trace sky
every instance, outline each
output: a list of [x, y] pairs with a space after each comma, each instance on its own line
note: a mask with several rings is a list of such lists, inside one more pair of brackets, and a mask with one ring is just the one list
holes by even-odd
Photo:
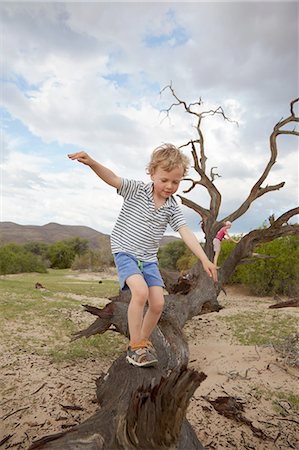
[[[110, 235], [123, 201], [113, 188], [104, 184], [88, 167], [67, 158], [67, 154], [83, 150], [122, 177], [150, 181], [145, 168], [154, 148], [166, 142], [179, 146], [197, 137], [194, 119], [179, 107], [172, 107], [169, 117], [163, 112], [175, 102], [167, 86], [171, 83], [178, 97], [188, 103], [202, 101], [202, 112], [221, 106], [232, 122], [225, 121], [219, 116], [208, 117], [203, 121], [208, 171], [216, 165], [219, 176], [214, 181], [222, 197], [219, 221], [243, 203], [270, 158], [269, 137], [276, 123], [289, 115], [289, 102], [298, 96], [298, 2], [212, 2], [25, 2], [0, 1], [1, 73], [1, 220], [26, 225], [42, 225], [52, 222], [69, 225], [84, 225]], [[278, 158], [264, 185], [285, 182], [285, 188], [267, 194], [256, 200], [246, 214], [233, 223], [231, 234], [242, 234], [261, 226], [271, 214], [279, 215], [298, 205], [298, 137], [281, 135], [278, 139]], [[209, 197], [203, 187], [196, 187], [187, 197], [204, 207], [209, 206]], [[189, 225], [200, 239], [199, 217], [192, 209], [181, 207]], [[186, 181], [182, 181], [178, 194], [191, 185]], [[199, 179], [192, 167], [188, 176]], [[190, 148], [183, 151], [191, 158]], [[169, 228], [166, 234], [175, 234]]]

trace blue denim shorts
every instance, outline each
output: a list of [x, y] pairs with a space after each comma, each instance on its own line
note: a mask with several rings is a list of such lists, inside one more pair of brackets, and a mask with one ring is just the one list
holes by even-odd
[[120, 286], [121, 290], [129, 289], [126, 283], [128, 277], [134, 274], [138, 274], [142, 275], [148, 287], [154, 286], [158, 286], [165, 287], [159, 270], [157, 262], [147, 262], [138, 260], [135, 256], [122, 252], [120, 252], [113, 255], [117, 270], [119, 279]]

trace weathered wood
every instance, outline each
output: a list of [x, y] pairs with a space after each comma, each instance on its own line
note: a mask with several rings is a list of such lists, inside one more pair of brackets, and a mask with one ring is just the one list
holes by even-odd
[[195, 390], [207, 376], [203, 374], [183, 367], [166, 372], [163, 363], [167, 358], [160, 358], [159, 366], [145, 369], [130, 366], [123, 355], [113, 363], [107, 374], [101, 376], [97, 381], [97, 396], [100, 406], [99, 410], [85, 422], [73, 428], [67, 432], [45, 437], [33, 443], [30, 449], [68, 450], [137, 449], [148, 449], [159, 450], [170, 449], [184, 450], [203, 449], [185, 415], [189, 401]]
[[268, 436], [260, 429], [254, 426], [252, 421], [246, 418], [242, 413], [244, 409], [243, 403], [235, 397], [230, 397], [224, 396], [226, 397], [219, 397], [214, 400], [207, 399], [214, 408], [219, 414], [223, 415], [228, 418], [245, 424], [249, 426], [252, 432], [258, 437], [263, 440], [268, 440], [273, 441], [272, 437]]
[[269, 306], [269, 309], [283, 308], [290, 307], [299, 307], [299, 298], [295, 298], [286, 301], [282, 301], [275, 304]]
[[[64, 433], [46, 437], [34, 443], [29, 449], [81, 450], [120, 449], [164, 449], [193, 450], [203, 448], [192, 428], [185, 417], [186, 408], [194, 391], [206, 377], [203, 373], [199, 373], [187, 369], [189, 358], [188, 345], [182, 330], [187, 320], [196, 314], [200, 314], [203, 307], [209, 303], [210, 296], [217, 298], [214, 284], [205, 273], [198, 270], [210, 289], [200, 289], [196, 295], [167, 295], [165, 307], [159, 322], [151, 338], [157, 351], [159, 363], [155, 368], [136, 368], [127, 363], [124, 354], [114, 362], [107, 373], [102, 375], [97, 381], [97, 397], [101, 408], [85, 422]], [[119, 296], [112, 297], [110, 302], [102, 309], [88, 305], [84, 305], [85, 310], [96, 317], [96, 321], [86, 329], [75, 334], [74, 339], [103, 333], [112, 326], [123, 335], [128, 336], [127, 319], [127, 310], [130, 297], [128, 292], [120, 292]]]

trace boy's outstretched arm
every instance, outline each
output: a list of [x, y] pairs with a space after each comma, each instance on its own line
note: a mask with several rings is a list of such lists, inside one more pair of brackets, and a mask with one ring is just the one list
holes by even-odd
[[217, 267], [210, 261], [205, 253], [192, 230], [186, 226], [182, 226], [178, 231], [181, 237], [185, 243], [190, 249], [200, 260], [206, 273], [216, 282], [218, 281], [217, 271]]
[[76, 160], [90, 167], [103, 181], [119, 190], [121, 183], [121, 178], [109, 169], [91, 158], [86, 152], [81, 151], [73, 154], [68, 154], [68, 157], [73, 160]]

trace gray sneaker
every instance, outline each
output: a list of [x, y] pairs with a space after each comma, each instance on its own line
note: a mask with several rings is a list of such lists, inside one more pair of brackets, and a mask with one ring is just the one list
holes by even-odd
[[157, 353], [155, 348], [150, 340], [144, 339], [141, 343], [149, 352], [156, 360], [157, 358]]
[[151, 353], [146, 347], [141, 347], [136, 349], [132, 349], [129, 345], [127, 352], [127, 354], [126, 358], [129, 363], [136, 366], [141, 367], [148, 367], [156, 365], [158, 361], [156, 357], [154, 357]]

